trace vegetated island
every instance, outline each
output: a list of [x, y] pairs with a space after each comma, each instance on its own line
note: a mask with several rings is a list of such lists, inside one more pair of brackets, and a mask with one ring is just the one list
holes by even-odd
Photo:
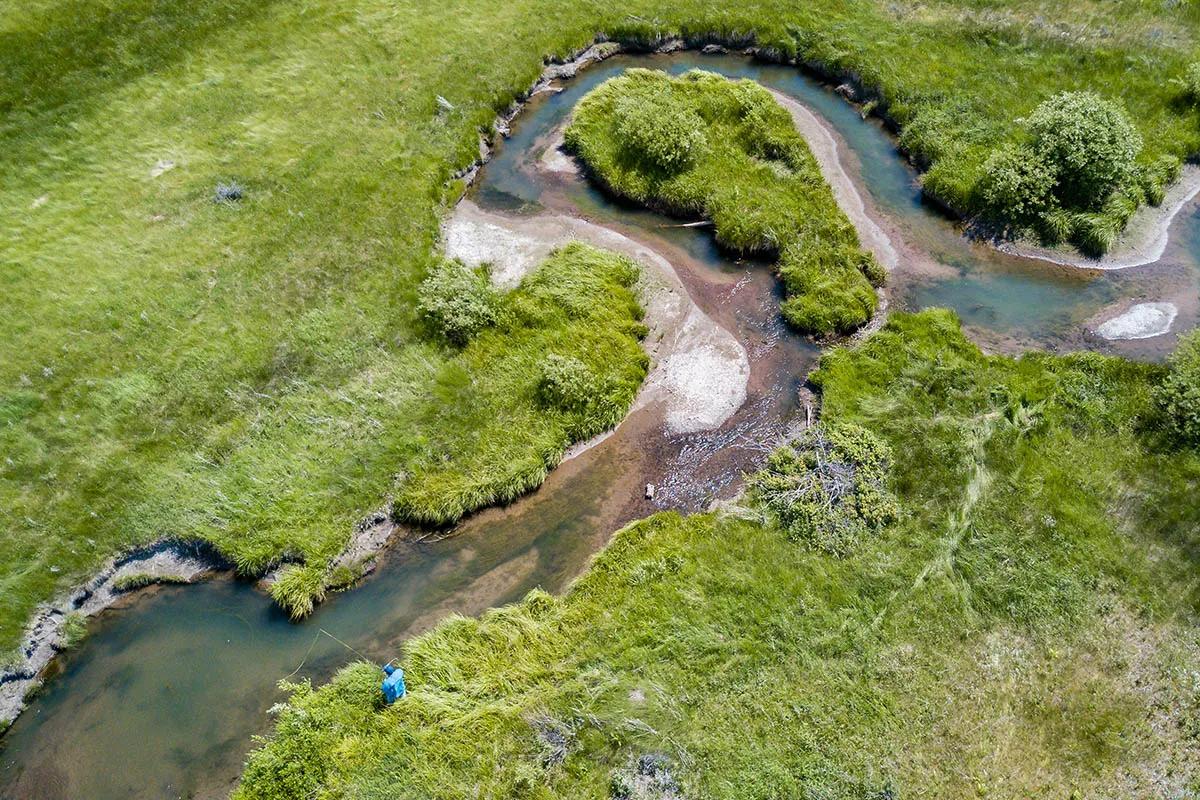
[[[411, 404], [402, 420], [410, 431], [392, 457], [399, 468], [391, 510], [397, 520], [435, 526], [451, 525], [466, 514], [489, 505], [507, 503], [540, 485], [570, 447], [614, 427], [625, 415], [649, 369], [649, 359], [640, 344], [647, 331], [635, 289], [640, 267], [627, 257], [574, 242], [556, 250], [510, 292], [494, 288], [485, 268], [472, 268], [452, 259], [439, 262], [419, 288], [419, 307], [432, 337], [456, 351], [453, 357], [428, 380], [429, 393]], [[271, 586], [272, 597], [295, 616], [308, 614], [329, 586], [354, 577], [332, 575], [325, 560], [285, 566]]]
[[580, 100], [564, 135], [565, 146], [580, 158], [590, 175], [612, 194], [676, 216], [712, 221], [719, 244], [738, 253], [772, 259], [784, 286], [783, 316], [800, 331], [820, 334], [849, 332], [869, 321], [877, 305], [875, 288], [885, 281], [885, 271], [860, 245], [855, 229], [839, 207], [810, 150], [789, 115], [764, 88], [749, 80], [736, 81], [697, 69], [678, 77], [648, 69], [632, 69], [603, 83]]
[[561, 600], [541, 592], [475, 619], [453, 617], [403, 647], [411, 694], [390, 708], [381, 703], [378, 665], [353, 663], [320, 689], [294, 684], [274, 733], [250, 756], [237, 800], [304, 797], [757, 798], [1031, 797], [1174, 797], [1197, 791], [1200, 757], [1194, 734], [1200, 719], [1193, 678], [1200, 655], [1196, 634], [1194, 550], [1200, 542], [1200, 394], [1200, 334], [1188, 338], [1166, 368], [1096, 354], [987, 356], [965, 338], [951, 312], [897, 314], [863, 343], [829, 352], [812, 378], [823, 394], [822, 418], [772, 456], [737, 506], [689, 517], [666, 512], [626, 527]]

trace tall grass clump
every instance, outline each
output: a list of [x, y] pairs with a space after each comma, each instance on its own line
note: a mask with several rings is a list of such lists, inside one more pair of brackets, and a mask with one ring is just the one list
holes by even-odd
[[706, 144], [702, 120], [693, 110], [674, 103], [668, 91], [646, 95], [621, 98], [616, 107], [617, 134], [625, 144], [631, 156], [641, 160], [648, 169], [661, 171], [666, 174], [674, 174], [692, 165]]
[[60, 631], [60, 649], [68, 650], [77, 647], [88, 637], [88, 619], [83, 613], [73, 612], [65, 615]]
[[293, 619], [301, 619], [309, 615], [317, 604], [324, 599], [327, 587], [327, 579], [325, 570], [317, 565], [288, 564], [281, 568], [269, 590], [272, 598], [278, 605], [288, 612]]
[[676, 78], [656, 70], [632, 69], [595, 89], [579, 102], [565, 136], [567, 146], [581, 158], [594, 178], [611, 193], [673, 215], [706, 217], [713, 221], [718, 242], [731, 251], [773, 259], [787, 295], [780, 311], [799, 330], [815, 333], [848, 332], [868, 321], [877, 306], [874, 288], [885, 276], [871, 255], [861, 248], [855, 231], [837, 204], [810, 151], [786, 112], [765, 89], [748, 80], [736, 81], [698, 70]]

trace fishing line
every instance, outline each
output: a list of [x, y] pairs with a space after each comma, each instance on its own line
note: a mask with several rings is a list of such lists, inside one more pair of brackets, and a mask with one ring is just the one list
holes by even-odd
[[291, 678], [303, 668], [320, 636], [320, 630], [315, 635], [300, 664], [290, 673], [281, 680], [287, 680]]
[[361, 652], [342, 641], [321, 627], [318, 632], [324, 634], [364, 660], [371, 661], [371, 659]]
[[365, 660], [372, 661], [367, 656], [330, 633], [323, 628], [319, 628], [308, 648], [300, 664], [290, 673], [282, 679], [287, 680], [291, 678], [303, 668], [312, 652], [319, 638], [323, 634]]

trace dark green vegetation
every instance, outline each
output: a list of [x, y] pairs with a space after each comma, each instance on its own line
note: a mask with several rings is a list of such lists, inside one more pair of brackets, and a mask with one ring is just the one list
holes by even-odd
[[697, 70], [676, 79], [657, 71], [634, 69], [599, 86], [579, 102], [564, 140], [605, 188], [614, 194], [675, 215], [712, 219], [718, 242], [730, 250], [774, 258], [787, 296], [780, 307], [786, 319], [804, 332], [848, 332], [868, 321], [877, 306], [874, 286], [884, 281], [884, 271], [859, 244], [856, 232], [836, 202], [802, 136], [796, 130], [790, 116], [765, 89], [750, 81], [736, 81]]
[[1086, 252], [1097, 256], [1107, 251], [1136, 208], [1146, 200], [1156, 205], [1163, 201], [1166, 185], [1177, 178], [1181, 167], [1180, 159], [1167, 154], [1151, 165], [1139, 166], [1136, 159], [1144, 146], [1141, 135], [1120, 106], [1088, 91], [1059, 94], [1038, 106], [1026, 123], [1028, 142], [995, 151], [985, 164], [982, 194], [991, 215], [1014, 225], [1031, 229], [1047, 244], [1057, 244], [1067, 239]]
[[[800, 59], [841, 78], [852, 74], [902, 130], [902, 142], [924, 167], [928, 192], [967, 214], [975, 210], [981, 167], [993, 149], [1023, 137], [1018, 120], [1061, 90], [1090, 90], [1122, 103], [1145, 139], [1139, 163], [1200, 152], [1200, 113], [1178, 81], [1200, 54], [1200, 3], [1095, 2], [834, 2], [731, 4], [632, 0], [594, 5], [522, 0], [501, 4], [464, 0], [438, 4], [369, 0], [296, 4], [255, 0], [30, 0], [5, 4], [0, 31], [0, 453], [0, 650], [13, 646], [34, 605], [80, 580], [116, 551], [168, 535], [198, 535], [229, 551], [251, 551], [250, 566], [290, 552], [333, 553], [388, 493], [410, 428], [405, 410], [432, 387], [455, 353], [428, 338], [416, 306], [416, 288], [437, 260], [434, 245], [447, 177], [477, 155], [477, 132], [538, 76], [543, 55], [565, 55], [599, 33], [648, 44], [672, 34], [757, 42], [772, 56]], [[245, 189], [241, 201], [214, 203], [215, 187], [236, 182]], [[451, 100], [454, 110], [437, 113], [438, 94]]]
[[633, 785], [650, 798], [677, 784], [685, 797], [758, 798], [1181, 797], [1200, 789], [1200, 704], [1192, 677], [1200, 652], [1194, 618], [1200, 591], [1194, 560], [1200, 528], [1200, 454], [1165, 445], [1153, 396], [1163, 369], [1099, 355], [987, 357], [965, 339], [947, 311], [897, 316], [860, 347], [831, 352], [814, 375], [824, 394], [823, 433], [791, 451], [800, 455], [822, 447], [832, 461], [869, 468], [872, 488], [894, 491], [899, 517], [835, 555], [792, 539], [753, 506], [685, 518], [664, 513], [624, 529], [561, 601], [539, 592], [476, 620], [455, 617], [405, 646], [410, 695], [392, 708], [380, 707], [377, 666], [349, 665], [324, 689], [296, 686], [274, 737], [252, 756], [237, 798], [532, 797], [621, 797]]
[[112, 585], [114, 590], [118, 592], [132, 591], [138, 589], [157, 584], [168, 584], [187, 583], [187, 580], [179, 576], [145, 573], [134, 573], [121, 576], [114, 581]]
[[497, 323], [499, 316], [499, 301], [486, 270], [470, 268], [457, 261], [447, 260], [436, 265], [431, 274], [421, 285], [419, 291], [419, 308], [439, 333], [452, 343], [464, 345], [478, 332]]
[[1200, 446], [1200, 333], [1194, 331], [1182, 337], [1176, 350], [1169, 358], [1169, 372], [1157, 391], [1157, 397], [1165, 415], [1167, 428], [1182, 446]]

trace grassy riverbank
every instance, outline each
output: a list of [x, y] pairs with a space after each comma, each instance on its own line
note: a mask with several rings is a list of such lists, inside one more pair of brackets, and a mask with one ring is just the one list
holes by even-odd
[[[777, 3], [744, 6], [638, 1], [570, 7], [543, 2], [420, 4], [357, 0], [295, 4], [241, 0], [38, 0], [10, 5], [0, 24], [0, 248], [0, 529], [0, 650], [12, 647], [35, 605], [79, 581], [114, 551], [164, 536], [194, 534], [262, 562], [287, 553], [326, 554], [340, 549], [356, 522], [392, 492], [414, 399], [428, 395], [455, 354], [427, 339], [414, 311], [416, 286], [431, 265], [446, 178], [477, 155], [476, 132], [538, 76], [543, 55], [568, 53], [597, 35], [755, 34], [761, 43], [836, 71], [853, 71], [887, 100], [890, 116], [906, 126], [905, 144], [932, 166], [928, 184], [949, 203], [963, 203], [991, 147], [1020, 135], [1015, 119], [1058, 90], [1089, 87], [1123, 102], [1145, 138], [1144, 159], [1200, 151], [1196, 110], [1171, 81], [1197, 56], [1200, 6], [1118, 3]], [[214, 203], [216, 185], [235, 181], [245, 189], [241, 201]], [[437, 94], [454, 106], [439, 112]]]
[[763, 88], [750, 81], [732, 81], [716, 74], [694, 71], [677, 78], [652, 70], [630, 70], [593, 90], [579, 102], [565, 135], [565, 145], [579, 156], [598, 183], [617, 196], [679, 216], [712, 220], [717, 241], [728, 250], [774, 259], [787, 296], [780, 307], [785, 318], [800, 330], [813, 333], [848, 332], [867, 322], [877, 307], [873, 284], [882, 284], [886, 273], [871, 255], [861, 248], [855, 230], [838, 205], [813, 156], [787, 111]]
[[860, 537], [839, 557], [779, 529], [753, 507], [695, 516], [659, 515], [624, 529], [562, 600], [539, 593], [477, 619], [454, 618], [406, 645], [410, 696], [392, 708], [379, 707], [377, 666], [352, 664], [321, 690], [297, 687], [272, 739], [250, 759], [238, 797], [669, 797], [800, 797], [1177, 797], [1198, 789], [1200, 705], [1192, 676], [1200, 653], [1195, 616], [1199, 585], [1194, 571], [1200, 456], [1164, 445], [1151, 392], [1161, 369], [1098, 356], [986, 357], [965, 340], [951, 314], [899, 315], [858, 349], [839, 349], [822, 360], [823, 425], [861, 424], [891, 445], [890, 489], [899, 503], [898, 521]]

